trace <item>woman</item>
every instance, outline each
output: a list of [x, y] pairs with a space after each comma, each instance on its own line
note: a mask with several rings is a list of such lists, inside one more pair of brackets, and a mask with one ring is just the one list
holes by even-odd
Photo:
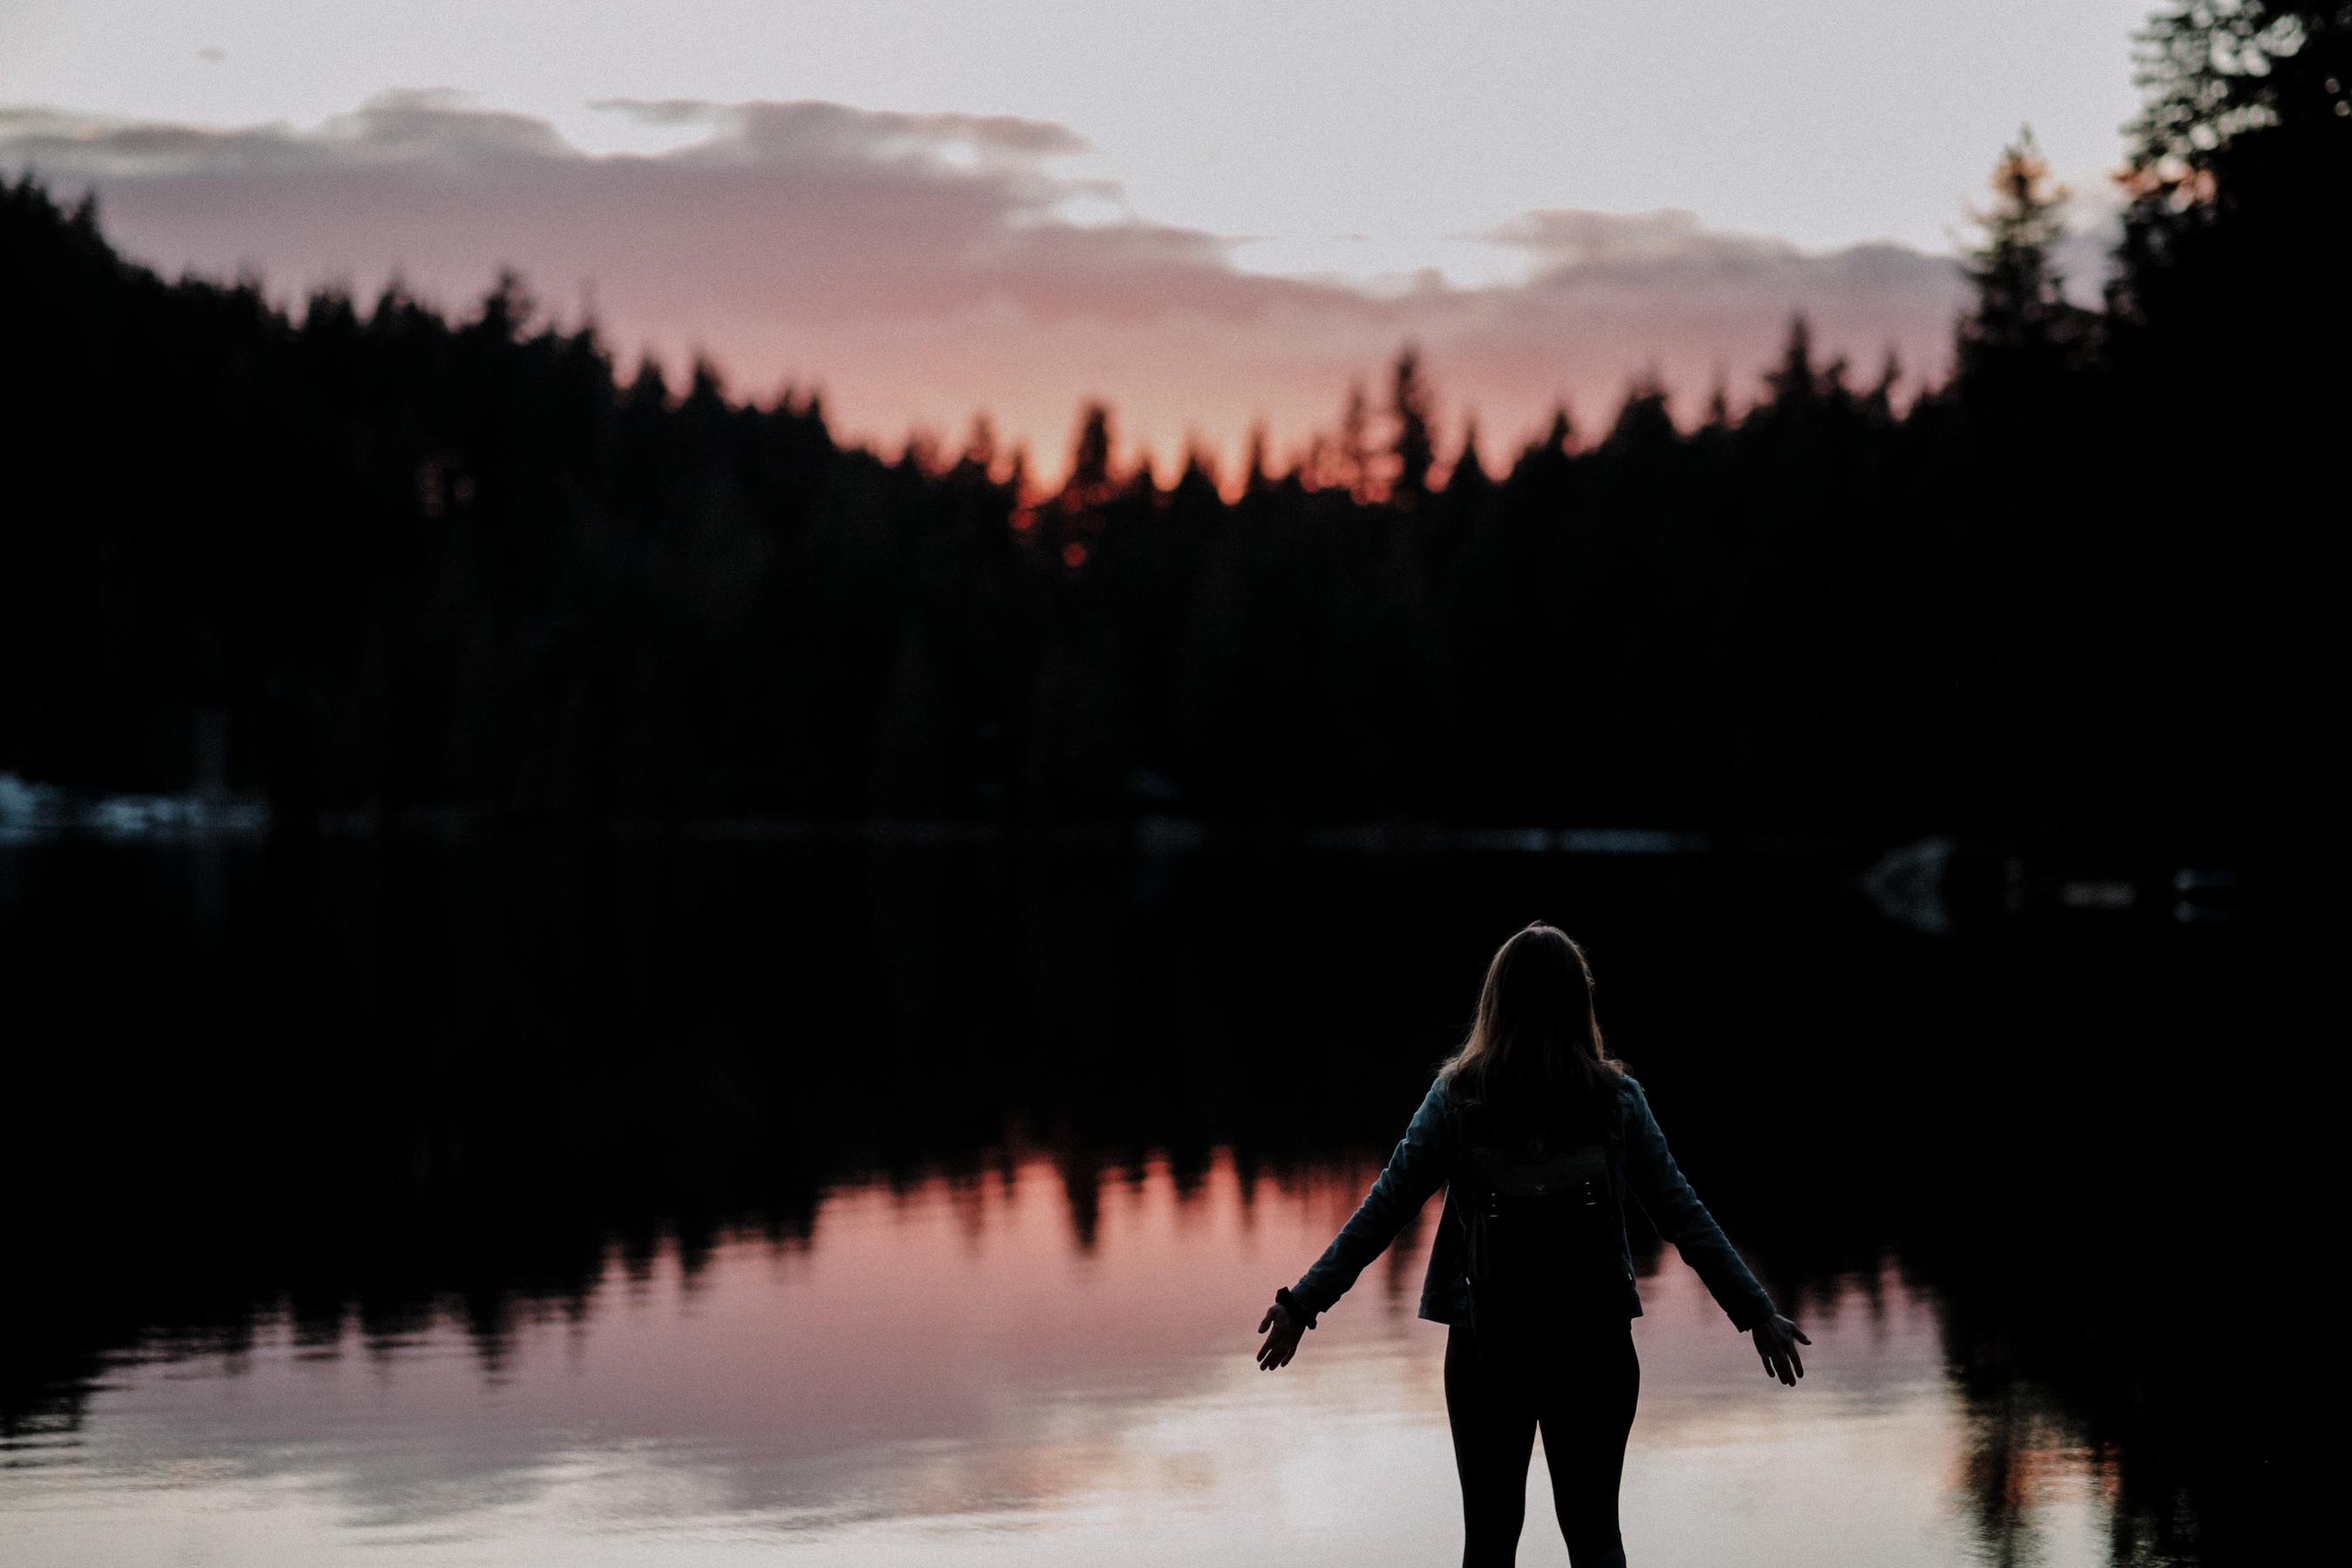
[[1811, 1342], [1778, 1310], [1678, 1170], [1639, 1084], [1605, 1051], [1594, 1012], [1591, 973], [1580, 947], [1558, 929], [1538, 922], [1510, 937], [1491, 961], [1468, 1039], [1443, 1066], [1379, 1179], [1320, 1258], [1265, 1312], [1257, 1359], [1264, 1371], [1286, 1365], [1303, 1337], [1441, 1185], [1448, 1194], [1422, 1293], [1419, 1316], [1450, 1325], [1444, 1381], [1465, 1523], [1465, 1568], [1512, 1563], [1521, 1527], [1533, 1436], [1540, 1425], [1560, 1526], [1576, 1568], [1623, 1564], [1616, 1498], [1640, 1380], [1630, 1321], [1642, 1313], [1622, 1215], [1628, 1191], [1699, 1276], [1737, 1328], [1751, 1334], [1766, 1373], [1792, 1387], [1804, 1370], [1795, 1346]]

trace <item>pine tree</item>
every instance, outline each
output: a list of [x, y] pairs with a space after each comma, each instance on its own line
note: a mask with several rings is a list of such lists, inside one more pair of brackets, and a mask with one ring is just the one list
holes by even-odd
[[1245, 469], [1244, 494], [1256, 495], [1270, 488], [1273, 482], [1270, 468], [1269, 447], [1269, 433], [1264, 420], [1254, 421], [1249, 430]]
[[1390, 415], [1396, 426], [1390, 451], [1394, 471], [1389, 489], [1389, 499], [1405, 510], [1412, 510], [1428, 494], [1430, 471], [1434, 463], [1433, 395], [1421, 373], [1418, 350], [1408, 342], [1396, 360], [1392, 378]]
[[2127, 199], [2108, 304], [2120, 323], [2171, 327], [2179, 334], [2231, 336], [2243, 311], [2289, 296], [2339, 348], [2347, 327], [2346, 292], [2336, 280], [2342, 237], [2352, 219], [2352, 6], [2333, 3], [2288, 5], [2270, 0], [2183, 0], [2152, 17], [2137, 37], [2135, 80], [2143, 91], [2143, 110], [2127, 127], [2129, 162], [2122, 181]]
[[997, 440], [992, 421], [983, 410], [975, 414], [970, 432], [955, 469], [957, 477], [969, 481], [985, 482], [992, 478], [997, 458]]
[[1461, 446], [1449, 471], [1447, 481], [1447, 492], [1475, 495], [1491, 488], [1492, 482], [1483, 465], [1478, 447], [1478, 434], [1475, 416], [1474, 412], [1465, 416]]
[[1719, 363], [1710, 389], [1701, 428], [1717, 431], [1728, 431], [1736, 422], [1730, 406], [1727, 374]]
[[1798, 408], [1810, 406], [1822, 391], [1820, 372], [1813, 363], [1810, 322], [1801, 311], [1792, 314], [1780, 364], [1764, 376], [1771, 405], [1778, 408]]
[[1369, 428], [1370, 416], [1368, 396], [1360, 380], [1350, 384], [1343, 409], [1336, 451], [1336, 483], [1359, 500], [1372, 500]]
[[2068, 193], [2050, 182], [2048, 167], [2027, 128], [2021, 128], [2016, 140], [2004, 148], [1990, 180], [1997, 200], [1991, 210], [1975, 215], [1986, 236], [1963, 266], [1976, 296], [1974, 307], [1958, 326], [1957, 343], [1959, 379], [1992, 394], [2005, 393], [2061, 370], [2084, 336], [2085, 313], [2067, 303], [2051, 250], [2065, 232], [2059, 214]]
[[1115, 489], [1111, 472], [1113, 440], [1111, 410], [1101, 400], [1089, 400], [1082, 410], [1078, 430], [1074, 439], [1069, 474], [1062, 494], [1065, 510], [1074, 511], [1096, 508], [1110, 498]]

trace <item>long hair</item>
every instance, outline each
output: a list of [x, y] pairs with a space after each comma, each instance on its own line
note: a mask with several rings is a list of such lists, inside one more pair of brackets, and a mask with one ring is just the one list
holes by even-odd
[[1454, 1093], [1498, 1132], [1516, 1141], [1592, 1123], [1624, 1076], [1625, 1067], [1606, 1052], [1594, 1005], [1592, 975], [1583, 950], [1562, 931], [1538, 921], [1507, 938], [1490, 962], [1468, 1037], [1438, 1071]]

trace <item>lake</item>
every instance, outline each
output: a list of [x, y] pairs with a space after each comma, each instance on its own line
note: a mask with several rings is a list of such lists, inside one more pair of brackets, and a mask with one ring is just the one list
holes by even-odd
[[[1258, 1313], [1346, 1219], [1465, 1019], [1487, 952], [1521, 922], [1550, 919], [1588, 942], [1612, 1047], [1643, 1079], [1685, 1173], [1813, 1343], [1800, 1387], [1779, 1387], [1670, 1248], [1640, 1233], [1642, 1390], [1622, 1493], [1628, 1553], [1641, 1564], [2212, 1564], [2263, 1556], [2278, 1422], [2269, 1387], [2184, 1359], [2167, 1300], [2206, 1268], [2245, 1269], [2273, 1240], [2193, 1143], [2215, 1107], [2216, 1051], [2260, 989], [2258, 921], [2180, 920], [2168, 899], [2118, 895], [1897, 919], [1863, 890], [1867, 858], [1786, 854], [1378, 853], [1280, 843], [1148, 854], [1109, 844], [848, 843], [751, 832], [595, 840], [27, 841], [0, 847], [0, 932], [8, 943], [15, 1209], [0, 1389], [0, 1531], [10, 1564], [1444, 1563], [1461, 1543], [1440, 1376], [1445, 1331], [1412, 1315], [1435, 1205], [1275, 1374], [1253, 1364]], [[1538, 1462], [1522, 1562], [1564, 1563]]]

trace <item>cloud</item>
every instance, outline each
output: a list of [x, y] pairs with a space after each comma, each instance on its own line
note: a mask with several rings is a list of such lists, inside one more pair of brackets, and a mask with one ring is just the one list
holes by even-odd
[[552, 302], [592, 292], [609, 339], [672, 361], [707, 351], [740, 389], [763, 393], [786, 379], [823, 387], [840, 428], [892, 447], [910, 426], [950, 435], [983, 406], [1054, 474], [1081, 397], [1105, 395], [1119, 409], [1122, 439], [1172, 458], [1190, 432], [1234, 453], [1252, 418], [1265, 418], [1281, 451], [1331, 418], [1351, 377], [1375, 381], [1407, 338], [1419, 344], [1452, 424], [1475, 405], [1493, 460], [1566, 395], [1588, 425], [1604, 418], [1632, 376], [1654, 370], [1695, 404], [1719, 374], [1747, 387], [1801, 309], [1823, 344], [1873, 363], [1890, 346], [1917, 373], [1940, 371], [1962, 286], [1949, 259], [1888, 244], [1811, 254], [1776, 237], [1713, 231], [1689, 211], [1614, 214], [1546, 208], [1523, 213], [1462, 238], [1524, 253], [1528, 275], [1514, 283], [1458, 289], [1432, 270], [1386, 283], [1251, 273], [1234, 260], [1247, 238], [1127, 216], [1084, 223], [1074, 210], [1124, 207], [1117, 182], [1067, 172], [1060, 162], [1093, 151], [1070, 127], [1013, 116], [875, 110], [836, 103], [612, 99], [596, 108], [696, 136], [662, 154], [587, 154], [542, 121], [440, 91], [395, 91], [308, 129], [275, 124], [233, 129], [103, 120], [54, 110], [0, 108], [0, 167], [32, 167], [64, 189], [96, 188], [106, 226], [128, 252], [164, 269], [226, 275], [253, 266], [286, 292], [336, 280], [366, 294], [396, 274], [415, 291], [459, 306], [512, 265]]
[[1526, 249], [1539, 258], [1547, 272], [1576, 272], [1617, 268], [1640, 268], [1784, 264], [1801, 258], [1797, 248], [1785, 240], [1708, 231], [1696, 214], [1684, 209], [1660, 209], [1647, 214], [1612, 214], [1582, 210], [1549, 208], [1530, 210], [1480, 233], [1459, 237]]

